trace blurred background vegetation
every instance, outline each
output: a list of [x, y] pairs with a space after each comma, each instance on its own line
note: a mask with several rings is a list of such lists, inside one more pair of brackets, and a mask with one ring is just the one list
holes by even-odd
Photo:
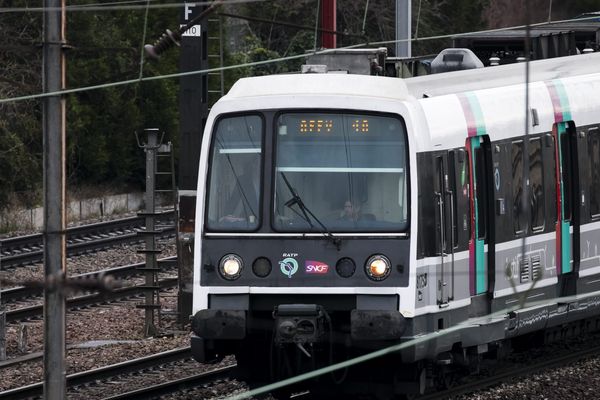
[[[153, 127], [161, 129], [176, 146], [179, 132], [178, 80], [170, 78], [67, 95], [67, 133], [68, 185], [71, 193], [88, 188], [107, 188], [115, 192], [144, 189], [144, 153], [137, 145], [134, 132]], [[181, 9], [171, 0], [151, 0], [146, 20], [146, 2], [125, 2], [138, 6], [134, 9], [75, 11], [67, 12], [67, 37], [70, 48], [67, 52], [67, 88], [74, 88], [139, 78], [141, 50], [144, 43], [152, 43], [166, 28], [177, 29]], [[316, 46], [315, 25], [318, 0], [272, 0], [222, 5], [220, 12], [249, 18], [221, 17], [223, 22], [224, 65], [233, 65], [305, 53]], [[31, 207], [41, 203], [42, 169], [42, 100], [0, 103], [0, 210], [15, 206]], [[42, 51], [42, 12], [9, 9], [41, 7], [43, 0], [3, 0], [0, 11], [0, 83], [0, 99], [41, 93]], [[413, 36], [423, 37], [524, 24], [524, 2], [520, 0], [413, 0]], [[338, 38], [338, 47], [394, 39], [394, 0], [337, 0], [337, 30], [345, 34]], [[583, 12], [600, 10], [600, 0], [531, 0], [532, 23], [573, 17]], [[225, 92], [239, 77], [298, 71], [303, 60], [287, 62], [225, 71]], [[144, 62], [142, 76], [154, 76], [179, 72], [179, 50], [173, 49], [156, 62]], [[413, 43], [413, 55], [433, 54], [448, 46], [449, 41], [439, 40]], [[67, 0], [67, 6], [102, 4], [95, 0]], [[390, 43], [388, 53], [393, 54], [394, 45]], [[163, 8], [155, 7], [161, 4], [170, 6]]]

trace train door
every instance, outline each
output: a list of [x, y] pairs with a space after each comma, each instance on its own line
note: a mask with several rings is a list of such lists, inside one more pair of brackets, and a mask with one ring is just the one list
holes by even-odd
[[577, 133], [572, 122], [559, 122], [554, 125], [553, 130], [556, 145], [557, 181], [557, 221], [556, 225], [557, 239], [557, 274], [569, 274], [578, 266], [580, 257], [580, 199], [578, 153], [579, 142]]
[[470, 164], [470, 188], [469, 192], [471, 215], [470, 221], [469, 260], [470, 292], [472, 296], [486, 293], [490, 284], [488, 271], [493, 271], [494, 245], [491, 223], [493, 223], [490, 213], [493, 209], [493, 195], [490, 191], [492, 179], [491, 172], [491, 154], [489, 137], [484, 135], [467, 138], [466, 146]]
[[448, 304], [448, 301], [453, 299], [454, 295], [454, 249], [456, 241], [455, 234], [455, 228], [456, 224], [455, 217], [455, 194], [454, 165], [448, 161], [448, 151], [435, 158], [434, 194], [436, 198], [436, 237], [441, 260], [437, 284], [437, 303], [442, 307]]

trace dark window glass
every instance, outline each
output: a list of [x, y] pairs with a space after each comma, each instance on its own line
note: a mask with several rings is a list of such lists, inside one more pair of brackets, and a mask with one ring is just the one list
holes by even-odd
[[[405, 232], [408, 227], [409, 205], [407, 159], [407, 142], [405, 129], [401, 119], [378, 115], [314, 112], [310, 113], [285, 113], [280, 115], [276, 122], [275, 196], [274, 203], [274, 228], [280, 231], [305, 232], [323, 232], [322, 223], [329, 231], [344, 232]], [[306, 208], [302, 210], [294, 199], [297, 194]]]
[[485, 165], [483, 149], [482, 147], [475, 148], [475, 161], [476, 179], [475, 184], [477, 207], [478, 239], [485, 239], [486, 225], [487, 219], [485, 201], [486, 197], [485, 174]]
[[549, 221], [557, 222], [558, 212], [557, 214], [558, 209], [556, 189], [557, 187], [556, 178], [557, 180], [557, 163], [556, 142], [555, 137], [550, 135], [549, 139], [551, 144], [551, 159], [547, 165], [551, 171], [551, 179], [546, 187], [551, 193], [550, 199], [551, 203], [549, 209], [553, 213], [550, 215], [548, 215]]
[[251, 115], [225, 118], [218, 122], [212, 144], [209, 177], [210, 175], [208, 200], [207, 227], [212, 230], [229, 231], [248, 231], [258, 229], [260, 217], [260, 210], [259, 206], [261, 181], [260, 177], [262, 153], [262, 119], [258, 116]]
[[444, 165], [444, 161], [442, 156], [435, 157], [435, 169], [434, 186], [435, 204], [436, 226], [436, 246], [437, 254], [440, 254], [444, 251], [448, 250], [447, 247], [448, 238], [446, 236], [446, 228], [448, 221], [448, 217], [446, 214], [446, 208], [445, 203], [446, 199], [443, 180], [445, 172]]
[[529, 189], [530, 204], [531, 226], [534, 231], [542, 230], [544, 226], [544, 212], [545, 208], [544, 195], [543, 174], [541, 138], [537, 138], [530, 140], [528, 149], [529, 153], [529, 180], [530, 184]]
[[572, 180], [571, 182], [572, 173], [570, 143], [569, 133], [560, 134], [560, 143], [562, 166], [562, 180], [563, 188], [562, 186], [563, 216], [563, 220], [570, 220], [571, 216]]
[[525, 228], [525, 220], [526, 218], [522, 208], [523, 184], [523, 141], [513, 142], [511, 148], [512, 172], [512, 182], [513, 204], [513, 224], [515, 233], [521, 233]]
[[448, 165], [448, 171], [449, 187], [451, 199], [451, 204], [452, 208], [451, 210], [452, 216], [451, 221], [453, 222], [452, 231], [452, 245], [455, 249], [458, 245], [458, 229], [457, 216], [458, 198], [456, 181], [455, 162], [455, 151], [449, 152]]
[[597, 128], [590, 131], [588, 138], [588, 148], [591, 166], [590, 173], [591, 171], [590, 200], [590, 214], [595, 217], [600, 217], [600, 132]]
[[465, 153], [464, 162], [460, 166], [460, 176], [459, 181], [462, 194], [464, 202], [464, 207], [461, 212], [462, 217], [461, 218], [462, 229], [466, 231], [467, 243], [471, 238], [471, 218], [470, 185], [470, 181], [471, 161], [469, 155], [465, 149]]

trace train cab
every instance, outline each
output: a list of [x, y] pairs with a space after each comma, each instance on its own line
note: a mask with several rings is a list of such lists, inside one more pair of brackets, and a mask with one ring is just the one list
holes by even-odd
[[198, 361], [207, 361], [225, 354], [236, 354], [240, 367], [272, 348], [270, 365], [278, 363], [278, 352], [299, 351], [305, 361], [327, 364], [331, 361], [332, 347], [371, 348], [377, 343], [400, 339], [415, 303], [411, 287], [410, 259], [415, 244], [411, 234], [412, 218], [411, 173], [410, 110], [401, 100], [406, 94], [404, 83], [399, 79], [351, 75], [291, 75], [242, 79], [213, 109], [207, 125], [201, 158], [197, 213], [194, 307], [192, 348]]

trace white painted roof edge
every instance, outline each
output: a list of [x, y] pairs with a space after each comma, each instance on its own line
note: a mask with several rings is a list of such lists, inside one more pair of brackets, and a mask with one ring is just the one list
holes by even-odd
[[271, 75], [258, 77], [244, 78], [236, 82], [223, 100], [268, 96], [276, 96], [327, 95], [369, 97], [403, 100], [410, 96], [403, 79], [388, 77], [346, 74], [290, 74], [288, 75]]

